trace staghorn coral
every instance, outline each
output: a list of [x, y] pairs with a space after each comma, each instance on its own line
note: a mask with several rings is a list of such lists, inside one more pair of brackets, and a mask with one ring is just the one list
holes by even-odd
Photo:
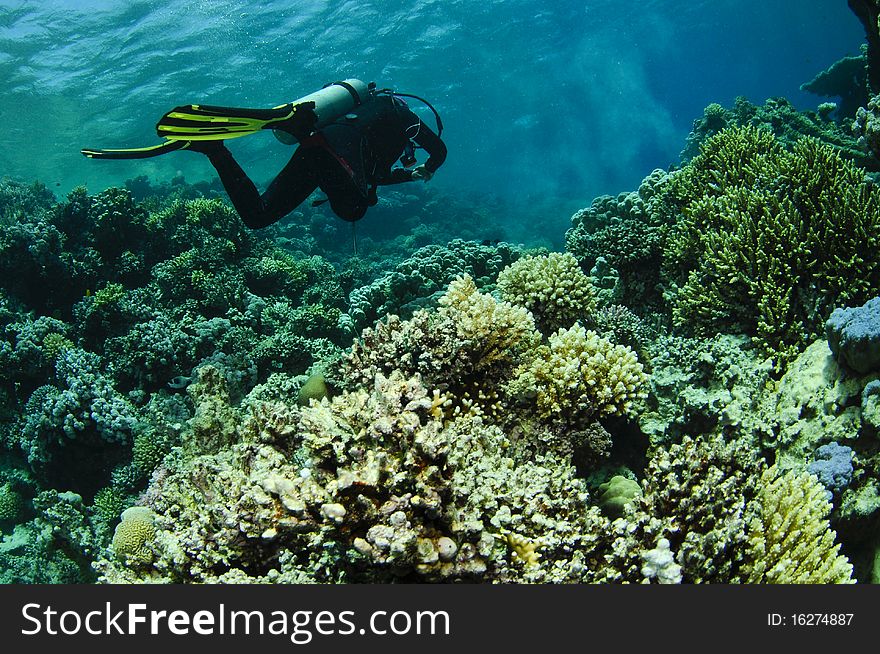
[[756, 345], [785, 364], [821, 329], [834, 304], [865, 300], [880, 289], [880, 191], [864, 183], [864, 173], [827, 146], [813, 139], [800, 139], [789, 152], [768, 131], [746, 127], [725, 129], [705, 142], [700, 155], [674, 180], [673, 191], [685, 215], [669, 238], [665, 264], [668, 275], [675, 284], [669, 294], [676, 324], [703, 334], [733, 327], [753, 337]]
[[546, 336], [561, 328], [569, 328], [578, 320], [593, 322], [596, 305], [595, 292], [589, 279], [580, 268], [574, 256], [568, 253], [551, 253], [546, 255], [524, 257], [502, 270], [498, 277], [497, 288], [502, 299], [515, 305], [524, 307], [530, 311], [540, 332]]
[[748, 525], [747, 563], [743, 566], [746, 583], [853, 583], [852, 567], [846, 557], [839, 554], [840, 545], [835, 543], [836, 533], [831, 530], [826, 517], [831, 510], [824, 487], [811, 475], [792, 472], [780, 473], [776, 467], [771, 467], [762, 473], [758, 499], [761, 509], [760, 515], [753, 518]]

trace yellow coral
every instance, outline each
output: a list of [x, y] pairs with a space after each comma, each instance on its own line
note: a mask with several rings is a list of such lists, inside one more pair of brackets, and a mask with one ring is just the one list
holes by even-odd
[[846, 557], [839, 554], [840, 545], [835, 543], [836, 534], [830, 528], [827, 516], [831, 509], [824, 488], [813, 475], [789, 471], [781, 475], [774, 466], [762, 473], [762, 483], [759, 493], [761, 513], [749, 523], [748, 563], [745, 567], [747, 583], [854, 583], [851, 565]]
[[507, 302], [499, 302], [490, 295], [479, 293], [471, 276], [465, 275], [453, 281], [440, 301], [440, 314], [451, 319], [455, 325], [457, 335], [464, 350], [473, 352], [478, 369], [487, 369], [494, 363], [511, 360], [520, 352], [531, 349], [539, 342], [532, 316], [529, 311], [521, 307], [516, 307]]
[[561, 419], [573, 426], [585, 426], [598, 416], [623, 415], [629, 412], [633, 400], [646, 396], [644, 385], [647, 378], [635, 354], [629, 347], [616, 345], [579, 325], [567, 329], [562, 329], [550, 337], [548, 346], [542, 348], [541, 353], [519, 376], [511, 388], [519, 395], [534, 393], [539, 414], [543, 418]]
[[546, 335], [558, 329], [570, 327], [579, 319], [592, 315], [595, 310], [595, 292], [589, 277], [582, 272], [574, 256], [569, 253], [552, 253], [542, 256], [525, 257], [505, 268], [498, 276], [498, 289], [503, 299], [530, 310], [540, 331]]
[[537, 551], [538, 543], [519, 534], [502, 530], [502, 534], [511, 548], [515, 557], [523, 562], [526, 567], [532, 567], [537, 566], [540, 560], [541, 556]]
[[116, 527], [111, 545], [112, 549], [120, 559], [132, 564], [138, 564], [149, 563], [152, 559], [152, 552], [148, 545], [155, 535], [155, 528], [153, 524], [153, 513], [147, 507], [132, 507], [123, 512], [121, 521]]

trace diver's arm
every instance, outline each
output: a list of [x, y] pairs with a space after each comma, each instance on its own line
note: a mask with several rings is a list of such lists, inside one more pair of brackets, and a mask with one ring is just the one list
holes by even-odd
[[432, 175], [445, 161], [447, 154], [447, 149], [443, 141], [428, 127], [423, 122], [419, 121], [419, 131], [412, 139], [430, 155], [424, 166]]
[[[418, 122], [418, 134], [412, 139], [429, 153], [429, 159], [423, 164], [412, 170], [404, 168], [393, 168], [387, 176], [377, 183], [380, 185], [388, 185], [420, 180], [427, 181], [445, 160], [447, 152], [446, 146], [440, 138], [413, 114], [409, 114]], [[413, 173], [422, 169], [427, 171], [427, 176], [415, 176]]]

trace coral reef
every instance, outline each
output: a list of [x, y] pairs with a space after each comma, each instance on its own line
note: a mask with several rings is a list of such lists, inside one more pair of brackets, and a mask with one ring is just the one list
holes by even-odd
[[572, 226], [566, 233], [566, 248], [577, 260], [585, 270], [592, 270], [601, 259], [601, 268], [615, 270], [619, 287], [611, 300], [629, 306], [648, 306], [659, 303], [657, 288], [666, 231], [675, 218], [666, 205], [665, 195], [670, 175], [658, 168], [643, 180], [637, 192], [623, 193], [617, 196], [601, 196], [592, 201], [591, 206], [575, 213], [571, 219]]
[[814, 138], [832, 148], [842, 157], [861, 167], [874, 171], [880, 170], [880, 162], [868, 153], [854, 131], [850, 129], [849, 120], [831, 120], [828, 109], [837, 109], [836, 105], [823, 108], [821, 104], [816, 112], [811, 111], [799, 112], [785, 98], [771, 98], [758, 107], [741, 96], [736, 98], [733, 107], [727, 109], [717, 104], [711, 104], [705, 109], [703, 117], [695, 121], [692, 131], [687, 139], [687, 144], [681, 155], [682, 163], [689, 163], [699, 155], [701, 147], [708, 139], [726, 128], [750, 126], [771, 132], [779, 143], [790, 149], [798, 140], [807, 137]]
[[[874, 304], [850, 310], [878, 295], [880, 194], [857, 165], [869, 161], [830, 104], [800, 114], [781, 98], [756, 108], [740, 98], [731, 111], [712, 104], [696, 125], [682, 169], [652, 171], [636, 192], [600, 197], [572, 217], [564, 254], [501, 243], [500, 204], [448, 198], [434, 189], [382, 194], [383, 221], [359, 223], [357, 233], [314, 206], [264, 230], [252, 233], [210, 185], [153, 186], [147, 177], [92, 195], [78, 187], [59, 203], [42, 185], [0, 184], [0, 582], [255, 583], [431, 582], [556, 583], [790, 583], [868, 581], [874, 573], [877, 517], [880, 513], [880, 368], [874, 360]], [[868, 134], [870, 105], [859, 115]]]
[[359, 330], [390, 314], [408, 318], [419, 308], [429, 308], [452, 280], [464, 275], [471, 276], [479, 288], [488, 290], [502, 270], [523, 255], [520, 248], [503, 243], [492, 246], [456, 239], [445, 245], [432, 245], [421, 248], [394, 268], [369, 284], [352, 290], [349, 299], [349, 313], [353, 326]]
[[300, 578], [308, 571], [325, 581], [417, 579], [430, 580], [464, 579], [550, 581], [577, 580], [584, 566], [571, 565], [573, 557], [582, 557], [602, 520], [596, 510], [587, 510], [585, 485], [549, 454], [528, 463], [505, 454], [506, 435], [477, 417], [463, 416], [448, 422], [418, 378], [406, 379], [397, 372], [389, 378], [377, 375], [371, 390], [356, 390], [308, 407], [261, 405], [235, 423], [242, 440], [216, 454], [177, 459], [144, 498], [155, 515], [154, 531], [140, 530], [125, 542], [151, 551], [135, 561], [106, 558], [97, 565], [107, 581], [252, 581]]
[[655, 446], [679, 441], [683, 435], [695, 436], [716, 432], [738, 436], [753, 429], [757, 411], [774, 369], [771, 362], [759, 355], [744, 336], [718, 335], [707, 339], [675, 337], [662, 337], [653, 342], [651, 348], [652, 373], [649, 379], [648, 399], [638, 416], [639, 425]]
[[675, 323], [706, 335], [721, 328], [739, 330], [753, 337], [757, 346], [783, 363], [792, 359], [820, 330], [835, 304], [866, 301], [880, 290], [880, 263], [876, 241], [880, 236], [880, 191], [864, 182], [864, 172], [844, 160], [829, 147], [811, 138], [798, 141], [789, 152], [768, 131], [747, 127], [726, 129], [707, 140], [698, 157], [675, 178], [672, 191], [685, 214], [668, 239], [665, 266], [674, 285], [669, 292]]

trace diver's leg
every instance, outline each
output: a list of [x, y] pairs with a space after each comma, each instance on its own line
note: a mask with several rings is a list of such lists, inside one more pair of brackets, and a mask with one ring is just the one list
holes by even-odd
[[233, 157], [229, 150], [224, 147], [212, 149], [208, 154], [209, 160], [215, 168], [226, 191], [233, 205], [245, 224], [253, 230], [270, 225], [292, 211], [314, 191], [317, 185], [314, 173], [308, 162], [309, 158], [301, 148], [296, 151], [289, 162], [273, 181], [263, 195], [258, 192], [257, 188]]

